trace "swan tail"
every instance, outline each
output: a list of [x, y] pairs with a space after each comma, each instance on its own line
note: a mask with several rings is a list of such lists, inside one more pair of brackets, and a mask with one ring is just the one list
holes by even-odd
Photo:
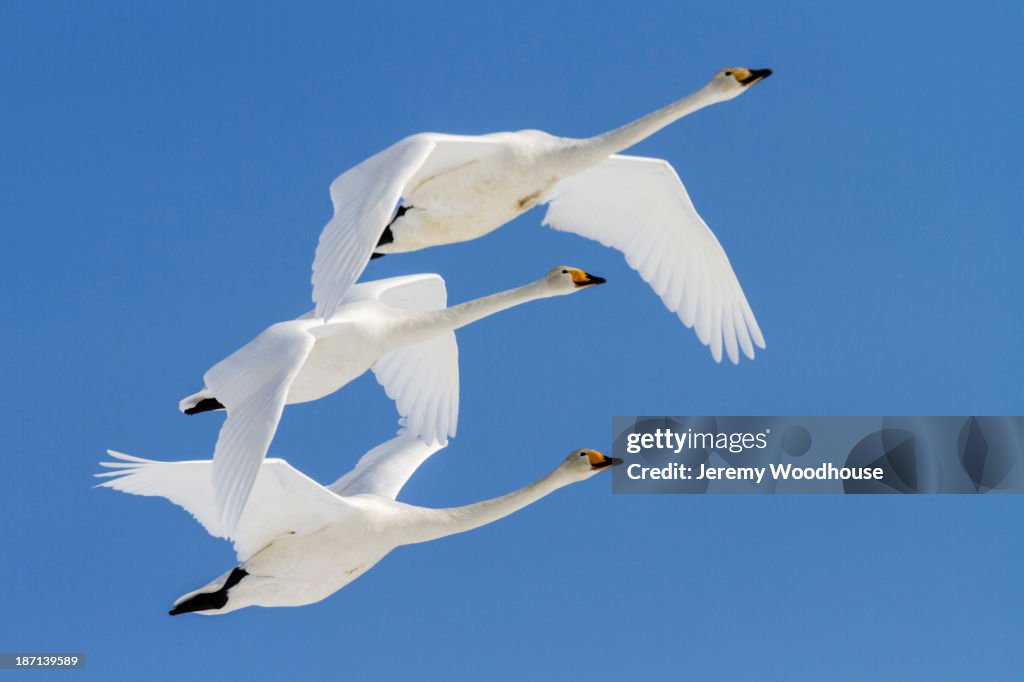
[[216, 615], [230, 611], [235, 608], [226, 608], [230, 601], [230, 591], [249, 574], [243, 568], [237, 567], [205, 586], [187, 594], [176, 600], [168, 614], [173, 616], [185, 613], [196, 612], [206, 615]]

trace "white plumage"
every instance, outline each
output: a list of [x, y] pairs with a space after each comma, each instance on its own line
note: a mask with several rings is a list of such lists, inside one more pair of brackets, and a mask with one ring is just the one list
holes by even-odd
[[534, 130], [476, 136], [423, 133], [406, 138], [339, 176], [330, 186], [335, 213], [322, 232], [313, 267], [313, 296], [318, 317], [330, 317], [373, 253], [398, 253], [477, 238], [490, 232], [538, 204], [549, 204], [544, 224], [590, 238], [623, 252], [629, 265], [637, 270], [685, 325], [693, 328], [718, 362], [724, 353], [736, 364], [741, 352], [752, 360], [755, 346], [765, 348], [764, 338], [723, 248], [697, 213], [674, 169], [663, 160], [615, 155], [677, 119], [709, 105], [734, 98], [772, 72], [733, 67], [719, 72], [703, 87], [686, 98], [613, 131], [588, 139], [561, 138]]
[[603, 281], [575, 268], [556, 268], [535, 283], [447, 308], [444, 280], [436, 274], [413, 275], [363, 283], [350, 288], [332, 316], [323, 322], [311, 312], [295, 320], [274, 324], [204, 374], [204, 388], [180, 401], [179, 408], [189, 413], [208, 400], [215, 400], [229, 413], [219, 434], [214, 454], [213, 484], [223, 513], [221, 524], [230, 532], [242, 512], [261, 461], [266, 454], [285, 405], [316, 400], [338, 390], [371, 368], [413, 434], [434, 445], [456, 433], [459, 396], [457, 346], [453, 330], [502, 310], [531, 300], [573, 293]]
[[714, 235], [697, 213], [685, 189], [669, 163], [659, 159], [614, 155], [588, 169], [561, 181], [547, 194], [548, 209], [543, 223], [559, 230], [581, 234], [623, 253], [630, 267], [637, 271], [687, 327], [693, 327], [702, 343], [710, 346], [715, 360], [721, 360], [722, 342], [732, 363], [738, 362], [738, 346], [750, 360], [754, 357], [754, 345], [765, 348], [763, 336], [724, 251]]
[[330, 486], [321, 486], [279, 458], [259, 461], [250, 498], [233, 531], [224, 524], [217, 500], [214, 478], [215, 465], [212, 460], [160, 462], [107, 451], [117, 461], [100, 464], [115, 470], [96, 475], [108, 479], [99, 485], [138, 495], [164, 497], [189, 512], [212, 535], [232, 540], [240, 566], [177, 600], [171, 615], [193, 611], [207, 615], [222, 614], [248, 606], [295, 606], [317, 602], [350, 583], [395, 548], [470, 530], [504, 517], [567, 484], [582, 480], [620, 461], [591, 450], [576, 450], [549, 475], [509, 495], [467, 506], [447, 509], [431, 509], [399, 503], [394, 498], [419, 466], [445, 443], [429, 444], [405, 430], [395, 438], [364, 454], [354, 469]]

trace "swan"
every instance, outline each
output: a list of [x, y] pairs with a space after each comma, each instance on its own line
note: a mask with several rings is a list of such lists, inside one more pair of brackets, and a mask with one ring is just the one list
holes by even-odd
[[227, 531], [219, 514], [213, 478], [215, 467], [212, 460], [160, 462], [107, 451], [117, 462], [101, 462], [101, 466], [116, 470], [95, 475], [109, 479], [98, 485], [137, 495], [164, 497], [189, 512], [212, 536], [232, 539], [239, 565], [206, 585], [177, 599], [170, 615], [192, 612], [215, 616], [249, 606], [298, 606], [319, 602], [362, 575], [396, 547], [423, 542], [475, 529], [504, 517], [569, 484], [583, 480], [623, 461], [586, 448], [574, 451], [550, 474], [517, 491], [497, 498], [461, 507], [436, 509], [413, 506], [396, 501], [397, 494], [419, 466], [446, 443], [428, 443], [406, 431], [363, 455], [354, 469], [329, 486], [323, 487], [281, 459], [271, 458], [261, 461], [250, 500], [234, 531]]
[[711, 104], [733, 99], [773, 73], [768, 69], [723, 68], [707, 84], [685, 98], [610, 132], [586, 139], [563, 138], [536, 129], [471, 136], [424, 133], [409, 136], [340, 175], [329, 187], [335, 213], [321, 233], [313, 265], [313, 297], [317, 317], [330, 318], [371, 258], [479, 238], [537, 205], [548, 205], [543, 223], [557, 230], [576, 233], [623, 252], [627, 260], [687, 327], [694, 327], [700, 342], [709, 347], [715, 362], [721, 362], [723, 345], [732, 363], [738, 363], [739, 349], [752, 360], [755, 346], [766, 348], [763, 336], [723, 248], [697, 213], [675, 170], [665, 160], [617, 154], [678, 119]]
[[606, 281], [577, 268], [561, 265], [533, 283], [447, 308], [444, 280], [437, 274], [420, 274], [365, 282], [352, 287], [328, 320], [321, 320], [311, 312], [294, 320], [275, 323], [205, 373], [203, 389], [179, 401], [179, 409], [189, 415], [224, 408], [228, 413], [215, 445], [213, 481], [228, 534], [233, 531], [286, 405], [316, 400], [334, 392], [371, 369], [413, 433], [434, 444], [455, 435], [458, 407], [458, 354], [454, 330], [498, 312], [529, 301], [574, 293]]

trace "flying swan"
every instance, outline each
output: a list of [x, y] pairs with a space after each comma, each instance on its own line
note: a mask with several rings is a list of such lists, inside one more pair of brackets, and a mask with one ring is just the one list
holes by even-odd
[[274, 324], [205, 373], [203, 389], [179, 401], [179, 409], [189, 415], [223, 408], [229, 413], [220, 431], [214, 452], [213, 486], [222, 511], [221, 524], [231, 535], [280, 420], [284, 405], [312, 401], [333, 393], [371, 368], [413, 433], [428, 443], [438, 443], [455, 434], [458, 409], [458, 350], [453, 330], [527, 301], [574, 293], [606, 281], [576, 268], [560, 266], [535, 282], [447, 308], [445, 281], [437, 274], [422, 274], [371, 281], [353, 286], [325, 322], [311, 312], [295, 320]]
[[768, 69], [725, 68], [695, 93], [618, 129], [587, 139], [562, 138], [537, 130], [466, 136], [426, 133], [411, 135], [335, 178], [330, 189], [334, 213], [321, 234], [313, 266], [313, 297], [317, 317], [331, 318], [371, 257], [410, 251], [477, 238], [491, 232], [536, 205], [548, 205], [543, 222], [557, 230], [576, 233], [623, 252], [627, 260], [687, 327], [694, 327], [700, 342], [709, 346], [716, 363], [721, 361], [723, 344], [731, 362], [738, 363], [739, 349], [752, 360], [755, 346], [765, 348], [764, 338], [723, 249], [697, 212], [672, 166], [664, 160], [617, 154], [678, 119], [711, 104], [731, 100], [773, 73]]
[[177, 599], [170, 615], [192, 612], [214, 616], [249, 606], [298, 606], [318, 602], [356, 579], [398, 546], [424, 542], [475, 529], [504, 517], [569, 484], [580, 481], [622, 461], [588, 449], [575, 450], [554, 471], [534, 483], [508, 495], [462, 507], [435, 509], [413, 506], [396, 501], [397, 494], [420, 465], [445, 444], [429, 444], [407, 432], [365, 453], [353, 470], [325, 488], [278, 458], [262, 460], [250, 499], [234, 532], [227, 530], [219, 514], [213, 477], [215, 469], [211, 460], [168, 462], [154, 461], [108, 451], [117, 461], [100, 464], [116, 470], [95, 475], [110, 478], [100, 485], [133, 494], [164, 497], [189, 512], [212, 536], [232, 539], [239, 565], [201, 588]]

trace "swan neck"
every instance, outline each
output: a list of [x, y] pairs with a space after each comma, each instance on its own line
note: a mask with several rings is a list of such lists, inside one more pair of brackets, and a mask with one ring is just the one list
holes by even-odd
[[590, 138], [589, 142], [606, 156], [620, 152], [634, 145], [681, 118], [718, 101], [706, 86], [689, 95], [652, 113], [606, 133]]
[[420, 527], [413, 542], [422, 542], [469, 531], [494, 522], [511, 514], [533, 503], [572, 482], [559, 468], [544, 477], [514, 492], [495, 498], [464, 506], [429, 510], [429, 516]]
[[537, 282], [476, 299], [428, 314], [423, 319], [423, 327], [428, 336], [445, 331], [453, 331], [489, 316], [527, 302], [555, 295]]

